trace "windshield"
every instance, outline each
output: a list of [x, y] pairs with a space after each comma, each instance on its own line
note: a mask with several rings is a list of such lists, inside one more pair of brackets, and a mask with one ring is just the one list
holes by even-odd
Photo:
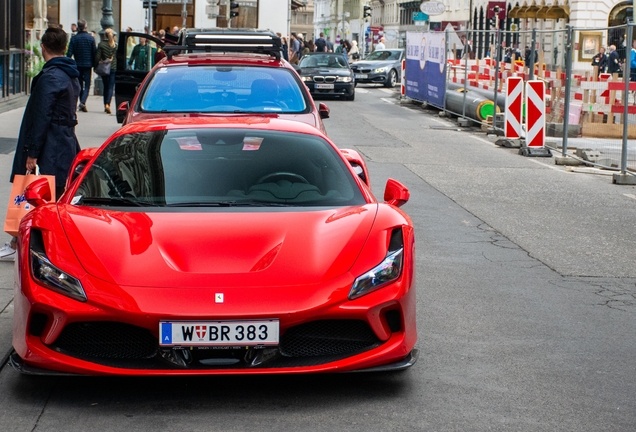
[[380, 51], [376, 51], [372, 53], [365, 58], [366, 61], [387, 61], [394, 60], [396, 61], [400, 59], [400, 55], [401, 51], [397, 50], [390, 50], [392, 51], [386, 50], [386, 51], [382, 50]]
[[301, 61], [299, 65], [300, 68], [315, 68], [320, 67], [325, 68], [348, 69], [348, 64], [346, 60], [342, 54], [318, 54], [316, 55], [308, 55], [304, 57]]
[[364, 204], [365, 200], [347, 165], [332, 146], [321, 138], [304, 134], [254, 130], [206, 128], [198, 129], [147, 132], [121, 135], [108, 145], [89, 168], [72, 201], [75, 205], [102, 206], [177, 207], [284, 206], [340, 206]]
[[141, 99], [141, 110], [147, 112], [243, 113], [300, 113], [307, 111], [307, 105], [299, 84], [290, 71], [284, 68], [220, 66], [172, 66], [159, 68], [154, 74]]

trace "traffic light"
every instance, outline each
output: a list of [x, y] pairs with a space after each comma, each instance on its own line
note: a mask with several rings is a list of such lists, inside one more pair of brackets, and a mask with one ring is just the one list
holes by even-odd
[[236, 2], [230, 2], [230, 19], [231, 19], [238, 16], [239, 14], [238, 10], [239, 6], [240, 5]]
[[150, 8], [156, 9], [157, 7], [157, 0], [143, 0], [143, 8], [147, 9]]
[[156, 0], [150, 0], [150, 6], [152, 9], [156, 9], [158, 4], [158, 1]]
[[149, 0], [143, 0], [143, 7], [144, 9], [148, 9], [149, 7], [149, 2], [150, 4]]
[[370, 6], [364, 6], [363, 9], [363, 16], [364, 18], [371, 17], [372, 13], [372, 7]]
[[496, 16], [494, 16], [489, 20], [490, 22], [490, 28], [493, 28], [493, 30], [496, 26], [496, 20], [497, 20]]

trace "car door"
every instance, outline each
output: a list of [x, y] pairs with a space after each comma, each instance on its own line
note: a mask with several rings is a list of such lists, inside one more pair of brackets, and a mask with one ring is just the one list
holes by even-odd
[[[137, 92], [138, 87], [155, 64], [155, 56], [157, 49], [164, 47], [165, 43], [159, 39], [145, 33], [123, 32], [119, 36], [119, 41], [117, 55], [117, 67], [115, 81], [116, 84], [115, 97], [117, 107], [126, 102], [130, 103]], [[143, 52], [149, 54], [143, 63], [132, 58], [135, 51], [135, 47], [142, 45], [141, 38], [145, 39], [149, 48], [139, 48], [136, 53]], [[117, 109], [117, 119], [118, 123], [122, 123], [125, 116], [125, 111]], [[136, 59], [141, 58], [137, 54]]]

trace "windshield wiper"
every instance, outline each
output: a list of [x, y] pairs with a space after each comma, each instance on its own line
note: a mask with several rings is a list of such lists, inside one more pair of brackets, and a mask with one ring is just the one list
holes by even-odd
[[283, 207], [294, 206], [293, 204], [281, 203], [268, 202], [254, 201], [211, 201], [207, 202], [181, 202], [166, 204], [167, 207]]
[[98, 204], [114, 206], [122, 206], [151, 207], [156, 206], [156, 204], [138, 201], [128, 199], [124, 198], [114, 197], [109, 198], [99, 197], [83, 197], [78, 204], [83, 205]]

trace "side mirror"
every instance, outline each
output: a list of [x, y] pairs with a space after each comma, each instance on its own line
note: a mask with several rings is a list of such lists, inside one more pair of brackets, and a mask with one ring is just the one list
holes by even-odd
[[130, 104], [127, 100], [126, 102], [123, 102], [117, 107], [116, 114], [117, 119], [118, 123], [122, 123], [130, 106]]
[[98, 150], [98, 148], [88, 148], [80, 151], [76, 156], [71, 166], [66, 186], [67, 189], [73, 181], [82, 173], [86, 165], [90, 159], [92, 159]]
[[371, 187], [369, 180], [369, 176], [365, 161], [362, 157], [357, 151], [350, 149], [340, 149], [341, 152], [345, 157], [353, 169], [356, 174], [370, 189]]
[[384, 199], [386, 203], [394, 206], [399, 207], [403, 205], [409, 200], [410, 196], [410, 192], [404, 185], [397, 181], [393, 179], [388, 179], [387, 183], [385, 188]]
[[325, 103], [320, 103], [319, 106], [319, 113], [321, 118], [324, 119], [329, 118], [330, 113], [330, 109], [328, 107]]
[[24, 193], [24, 196], [27, 202], [35, 207], [39, 206], [44, 205], [51, 201], [52, 196], [51, 194], [51, 190], [48, 179], [44, 178], [41, 178], [36, 180], [27, 186]]

